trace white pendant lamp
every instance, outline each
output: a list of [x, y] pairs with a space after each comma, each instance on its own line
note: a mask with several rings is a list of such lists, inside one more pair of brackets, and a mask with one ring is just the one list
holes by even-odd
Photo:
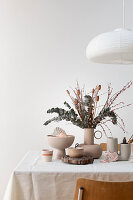
[[119, 29], [117, 29], [111, 32], [103, 33], [97, 36], [93, 39], [91, 40], [87, 47], [86, 51], [86, 55], [89, 61], [98, 63], [113, 64], [133, 64], [133, 30], [127, 29], [125, 29], [125, 1], [123, 0], [123, 28]]

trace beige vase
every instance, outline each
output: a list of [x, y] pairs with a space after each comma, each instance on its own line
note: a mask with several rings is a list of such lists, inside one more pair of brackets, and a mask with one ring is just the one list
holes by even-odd
[[100, 157], [102, 154], [102, 149], [100, 145], [96, 144], [94, 144], [94, 141], [95, 133], [93, 128], [85, 128], [84, 131], [84, 144], [80, 144], [80, 146], [84, 148], [84, 155], [90, 155], [94, 158], [100, 158]]
[[94, 129], [92, 128], [85, 128], [84, 131], [84, 144], [87, 145], [94, 145]]

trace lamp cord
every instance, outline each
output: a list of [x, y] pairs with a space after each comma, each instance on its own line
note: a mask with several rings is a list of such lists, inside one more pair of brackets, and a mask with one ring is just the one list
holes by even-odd
[[125, 29], [125, 0], [123, 0], [123, 29]]

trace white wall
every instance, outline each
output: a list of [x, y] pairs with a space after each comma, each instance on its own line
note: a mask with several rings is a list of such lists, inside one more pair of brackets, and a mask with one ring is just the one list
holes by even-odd
[[[85, 49], [91, 38], [102, 32], [109, 31], [122, 26], [122, 0], [44, 0], [0, 0], [0, 93], [0, 162], [0, 198], [1, 200], [10, 175], [15, 166], [28, 150], [33, 149], [40, 150], [47, 145], [45, 139], [45, 135], [51, 133], [56, 126], [62, 126], [68, 133], [77, 135], [75, 142], [79, 142], [83, 140], [83, 131], [76, 127], [64, 123], [56, 124], [54, 123], [46, 127], [43, 126], [43, 122], [51, 116], [46, 114], [46, 110], [53, 106], [62, 106], [64, 100], [68, 98], [65, 91], [70, 86], [74, 87], [77, 79], [81, 85], [85, 84], [87, 89], [90, 89], [97, 84], [102, 84], [103, 89], [106, 89], [106, 84], [112, 82], [113, 86], [116, 90], [122, 87], [125, 83], [133, 78], [133, 65], [127, 66], [95, 64], [89, 63], [85, 55]], [[132, 122], [133, 112], [133, 106], [120, 112], [121, 116], [125, 119], [126, 126], [130, 136], [133, 132]], [[126, 26], [133, 29], [133, 0], [126, 0]], [[123, 99], [127, 102], [133, 102], [133, 87], [123, 95]], [[112, 127], [113, 135], [119, 138], [119, 142], [123, 136], [123, 134], [120, 129]]]

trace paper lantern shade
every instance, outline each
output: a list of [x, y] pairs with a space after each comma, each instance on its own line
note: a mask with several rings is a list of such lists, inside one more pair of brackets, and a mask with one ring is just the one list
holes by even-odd
[[129, 29], [117, 29], [113, 31], [101, 34], [92, 39], [88, 45], [86, 51], [86, 55], [89, 60], [89, 61], [98, 63], [113, 64], [133, 64], [133, 31]]

